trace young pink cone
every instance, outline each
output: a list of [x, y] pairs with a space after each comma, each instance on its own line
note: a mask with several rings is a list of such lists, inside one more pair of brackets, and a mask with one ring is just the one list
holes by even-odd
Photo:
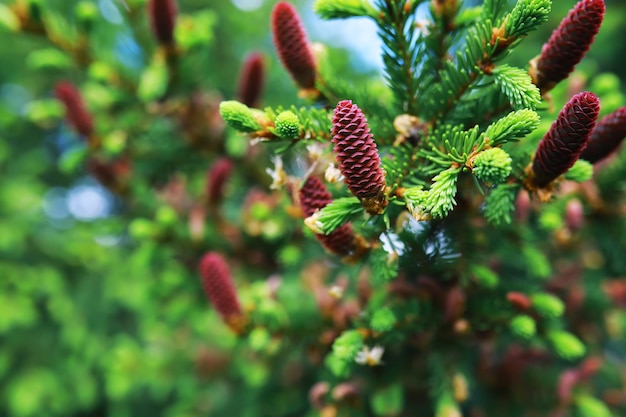
[[585, 217], [584, 212], [584, 208], [582, 202], [578, 199], [573, 199], [568, 201], [565, 209], [565, 218], [566, 224], [568, 228], [571, 232], [575, 232], [581, 229], [584, 224]]
[[334, 145], [333, 151], [339, 163], [339, 169], [344, 177], [344, 181], [350, 191], [360, 199], [366, 210], [371, 214], [380, 214], [388, 202], [384, 193], [385, 189], [385, 173], [380, 165], [381, 161], [366, 118], [361, 110], [349, 100], [345, 100], [338, 103], [335, 109], [332, 120], [332, 141]]
[[532, 183], [539, 188], [544, 187], [569, 169], [578, 159], [583, 150], [587, 145], [590, 135], [595, 125], [599, 112], [599, 99], [595, 94], [588, 92], [582, 92], [571, 98], [561, 111], [549, 130], [540, 142], [538, 146], [532, 166]]
[[243, 312], [239, 302], [234, 284], [228, 266], [220, 254], [213, 252], [208, 252], [202, 258], [199, 265], [199, 270], [206, 296], [225, 322], [233, 328], [237, 328], [243, 321]]
[[[299, 201], [305, 216], [309, 217], [332, 202], [333, 198], [324, 185], [318, 178], [312, 176], [308, 178], [299, 192]], [[343, 256], [348, 255], [353, 249], [355, 245], [355, 236], [351, 224], [345, 223], [327, 235], [319, 234], [314, 235], [326, 249], [335, 254]]]
[[241, 72], [239, 79], [237, 100], [249, 107], [258, 107], [264, 82], [264, 73], [263, 56], [259, 53], [252, 53], [246, 57]]
[[206, 193], [207, 201], [210, 206], [215, 206], [219, 204], [223, 197], [224, 188], [226, 183], [229, 178], [233, 168], [233, 162], [227, 158], [223, 157], [216, 161], [208, 173], [207, 178], [207, 182]]
[[605, 11], [605, 5], [603, 0], [581, 0], [569, 13], [567, 17], [563, 19], [558, 27], [552, 34], [547, 43], [543, 45], [540, 55], [531, 62], [530, 73], [534, 83], [544, 93], [550, 90], [558, 83], [564, 79], [573, 71], [575, 66], [580, 62], [593, 42], [595, 36], [598, 32], [602, 23]]
[[596, 125], [595, 129], [592, 132], [587, 146], [581, 154], [580, 158], [585, 160], [593, 164], [605, 158], [615, 151], [626, 137], [626, 105], [602, 118]]
[[159, 44], [166, 46], [174, 44], [174, 38], [175, 22], [177, 14], [177, 5], [176, 0], [148, 0], [147, 8], [152, 30]]
[[66, 110], [66, 118], [67, 122], [75, 131], [83, 136], [88, 137], [93, 133], [93, 120], [91, 115], [87, 109], [79, 91], [74, 85], [66, 81], [59, 81], [55, 87], [55, 94], [58, 100], [62, 102]]
[[286, 2], [278, 2], [272, 11], [271, 22], [274, 44], [281, 62], [299, 87], [303, 89], [315, 89], [316, 68], [316, 64], [306, 33], [303, 28], [300, 18], [294, 6]]

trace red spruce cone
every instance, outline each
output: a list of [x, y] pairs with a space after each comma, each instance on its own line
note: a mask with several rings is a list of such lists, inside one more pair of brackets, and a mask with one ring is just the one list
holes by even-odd
[[567, 17], [562, 20], [559, 26], [552, 34], [547, 43], [543, 45], [541, 53], [531, 64], [531, 75], [535, 84], [539, 87], [542, 93], [549, 91], [558, 83], [567, 77], [582, 59], [592, 43], [601, 26], [605, 11], [605, 5], [603, 0], [581, 0], [569, 13]]
[[149, 17], [153, 32], [160, 45], [172, 45], [174, 42], [174, 35], [175, 23], [177, 12], [177, 5], [176, 0], [149, 0], [147, 5]]
[[533, 177], [532, 182], [539, 187], [544, 187], [559, 176], [567, 171], [578, 160], [581, 153], [586, 146], [599, 113], [599, 99], [594, 93], [582, 92], [571, 98], [561, 111], [550, 129], [539, 143], [532, 166]]
[[339, 169], [345, 178], [344, 182], [352, 193], [361, 200], [366, 210], [371, 214], [380, 214], [387, 203], [384, 193], [385, 189], [385, 174], [380, 165], [380, 158], [366, 119], [362, 111], [348, 99], [338, 103], [332, 119], [332, 141], [334, 145], [334, 152], [339, 163]]
[[208, 252], [202, 258], [199, 265], [199, 269], [205, 293], [207, 297], [226, 323], [232, 325], [243, 317], [243, 313], [237, 297], [236, 290], [228, 267], [222, 256], [214, 252]]
[[301, 21], [294, 6], [286, 2], [279, 2], [275, 6], [272, 12], [271, 23], [274, 43], [280, 60], [298, 86], [304, 89], [313, 89], [315, 86], [316, 66], [313, 54], [310, 47], [306, 33], [303, 28]]
[[509, 291], [506, 296], [507, 300], [517, 309], [523, 311], [530, 309], [532, 303], [528, 296], [521, 292]]
[[[309, 177], [299, 192], [299, 198], [302, 209], [306, 217], [309, 217], [332, 202], [332, 196], [321, 181], [315, 177]], [[318, 234], [315, 235], [322, 245], [331, 252], [338, 255], [348, 255], [354, 247], [354, 242], [355, 236], [351, 225], [347, 222], [336, 229], [328, 235]]]
[[250, 107], [257, 107], [259, 102], [264, 82], [264, 71], [263, 58], [260, 53], [252, 53], [246, 57], [239, 79], [238, 92], [237, 97], [240, 102]]
[[620, 108], [614, 112], [602, 118], [597, 124], [591, 135], [587, 146], [581, 154], [580, 158], [586, 160], [591, 163], [595, 163], [603, 159], [608, 156], [616, 150], [626, 136], [626, 106]]
[[77, 132], [83, 136], [88, 137], [93, 133], [93, 120], [83, 101], [79, 91], [74, 85], [66, 81], [61, 81], [56, 84], [55, 91], [55, 95], [63, 104], [66, 110], [66, 119], [68, 124]]
[[86, 163], [86, 168], [89, 173], [98, 180], [101, 185], [118, 194], [124, 194], [127, 190], [132, 170], [132, 165], [130, 160], [125, 157], [121, 157], [111, 161], [106, 161], [96, 158], [89, 159]]
[[207, 178], [207, 184], [206, 193], [208, 204], [214, 206], [220, 203], [223, 197], [223, 193], [225, 184], [228, 179], [229, 178], [233, 168], [233, 163], [227, 158], [223, 157], [216, 161], [208, 173]]

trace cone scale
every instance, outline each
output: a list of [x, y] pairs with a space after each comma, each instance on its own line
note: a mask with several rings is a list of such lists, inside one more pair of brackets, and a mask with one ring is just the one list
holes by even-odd
[[573, 166], [587, 145], [591, 133], [594, 128], [599, 111], [599, 99], [594, 93], [584, 92], [576, 95], [566, 104], [549, 130], [539, 143], [532, 166], [532, 183], [537, 187], [541, 188], [546, 186]]
[[385, 173], [381, 167], [381, 161], [366, 118], [361, 110], [349, 100], [345, 100], [338, 103], [335, 109], [332, 120], [332, 141], [334, 145], [333, 151], [339, 163], [339, 169], [344, 177], [344, 182], [352, 194], [359, 198], [367, 212], [371, 214], [380, 214], [388, 203], [385, 194]]

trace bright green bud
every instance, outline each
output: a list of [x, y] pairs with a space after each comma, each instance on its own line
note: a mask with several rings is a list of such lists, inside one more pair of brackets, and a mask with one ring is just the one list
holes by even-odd
[[12, 32], [17, 32], [20, 28], [20, 21], [11, 8], [4, 4], [0, 4], [0, 28], [8, 30]]
[[512, 319], [509, 326], [512, 333], [516, 336], [523, 339], [529, 339], [535, 335], [536, 331], [536, 325], [533, 319], [526, 315], [518, 315]]
[[376, 332], [386, 332], [392, 329], [397, 321], [396, 317], [392, 310], [388, 308], [383, 308], [378, 310], [374, 313], [370, 322], [371, 329]]
[[593, 174], [593, 165], [589, 162], [585, 160], [579, 159], [575, 163], [565, 174], [565, 178], [569, 180], [575, 181], [580, 183], [588, 180], [592, 178]]
[[249, 345], [252, 350], [260, 352], [265, 350], [270, 345], [271, 341], [271, 336], [266, 328], [258, 327], [253, 329], [248, 336], [248, 341]]
[[158, 229], [154, 223], [147, 219], [141, 218], [137, 218], [132, 221], [129, 225], [129, 235], [134, 239], [138, 241], [143, 240], [148, 240], [154, 238], [158, 233]]
[[546, 209], [540, 214], [539, 221], [540, 226], [544, 229], [554, 231], [560, 229], [564, 224], [564, 220], [563, 216], [560, 211], [559, 211], [551, 207]]
[[275, 121], [276, 133], [280, 138], [287, 139], [291, 139], [298, 138], [300, 134], [301, 130], [299, 119], [297, 115], [290, 111], [283, 111], [276, 117]]
[[330, 370], [333, 375], [337, 377], [345, 378], [349, 376], [349, 364], [351, 363], [340, 358], [334, 354], [330, 354], [326, 356], [325, 363], [326, 367]]
[[493, 288], [497, 286], [499, 282], [499, 277], [494, 271], [489, 268], [485, 266], [480, 265], [476, 265], [471, 267], [471, 274], [474, 279], [478, 284], [487, 288]]
[[377, 12], [367, 0], [316, 0], [313, 6], [315, 12], [323, 19], [342, 19], [351, 17], [368, 16], [375, 18]]
[[586, 349], [584, 345], [577, 337], [566, 331], [558, 330], [552, 330], [546, 335], [554, 351], [562, 358], [568, 360], [575, 360], [585, 355]]
[[234, 100], [232, 101], [224, 101], [220, 103], [220, 114], [229, 126], [241, 132], [248, 133], [257, 131], [261, 129], [261, 126], [255, 117], [251, 109], [244, 104]]
[[175, 225], [178, 220], [178, 216], [176, 212], [172, 207], [166, 206], [160, 206], [156, 212], [155, 217], [156, 222], [161, 225], [166, 226], [171, 226]]
[[75, 8], [75, 14], [78, 20], [87, 26], [91, 25], [99, 16], [99, 12], [97, 7], [95, 3], [88, 1], [80, 1]]
[[353, 361], [363, 346], [363, 336], [358, 331], [352, 330], [344, 331], [334, 342], [332, 347], [334, 355], [339, 359], [348, 362]]
[[479, 153], [475, 158], [474, 161], [473, 173], [481, 180], [487, 183], [496, 184], [504, 182], [511, 172], [511, 166], [512, 160], [508, 153], [500, 148], [491, 148]]
[[606, 405], [601, 401], [596, 398], [586, 395], [577, 395], [575, 400], [577, 409], [577, 416], [584, 417], [612, 417], [613, 415]]
[[565, 307], [563, 303], [560, 299], [555, 296], [545, 293], [538, 293], [531, 296], [532, 306], [535, 311], [541, 316], [548, 319], [560, 317], [563, 314]]
[[604, 95], [612, 93], [616, 91], [620, 91], [621, 87], [619, 77], [614, 74], [610, 73], [601, 73], [594, 77], [589, 88], [589, 91], [593, 91], [597, 94], [603, 98], [603, 111], [604, 109]]

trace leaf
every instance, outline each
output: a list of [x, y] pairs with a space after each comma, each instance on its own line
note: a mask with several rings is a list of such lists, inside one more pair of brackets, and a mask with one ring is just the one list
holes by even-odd
[[532, 82], [530, 75], [524, 70], [505, 64], [494, 67], [492, 74], [496, 83], [504, 95], [506, 95], [512, 107], [516, 110], [527, 108], [534, 109], [541, 103], [541, 98], [539, 90]]
[[395, 416], [400, 414], [404, 407], [404, 388], [402, 384], [396, 384], [377, 390], [372, 396], [371, 401], [372, 409], [377, 416]]
[[141, 75], [139, 82], [137, 93], [140, 99], [144, 102], [149, 102], [159, 98], [166, 92], [168, 81], [168, 71], [165, 62], [159, 61], [155, 61], [147, 67]]
[[70, 69], [73, 65], [73, 60], [66, 54], [55, 48], [47, 48], [31, 52], [26, 59], [26, 63], [29, 68], [33, 70], [48, 70], [52, 69], [63, 70]]
[[321, 223], [321, 230], [324, 234], [328, 234], [332, 232], [337, 228], [348, 221], [355, 215], [363, 213], [364, 210], [359, 200], [355, 197], [347, 197], [336, 199], [319, 211], [316, 220]]
[[514, 184], [501, 184], [492, 189], [485, 201], [485, 217], [491, 224], [498, 225], [507, 224], [511, 223], [515, 197], [519, 187]]
[[547, 20], [551, 9], [551, 0], [521, 0], [516, 3], [514, 8], [506, 18], [505, 29], [505, 36], [508, 38], [517, 38], [525, 35], [534, 30]]
[[483, 137], [489, 140], [489, 145], [494, 146], [498, 146], [513, 140], [520, 139], [532, 132], [537, 128], [540, 122], [539, 115], [534, 111], [530, 109], [521, 109], [510, 113], [488, 126], [483, 135]]

